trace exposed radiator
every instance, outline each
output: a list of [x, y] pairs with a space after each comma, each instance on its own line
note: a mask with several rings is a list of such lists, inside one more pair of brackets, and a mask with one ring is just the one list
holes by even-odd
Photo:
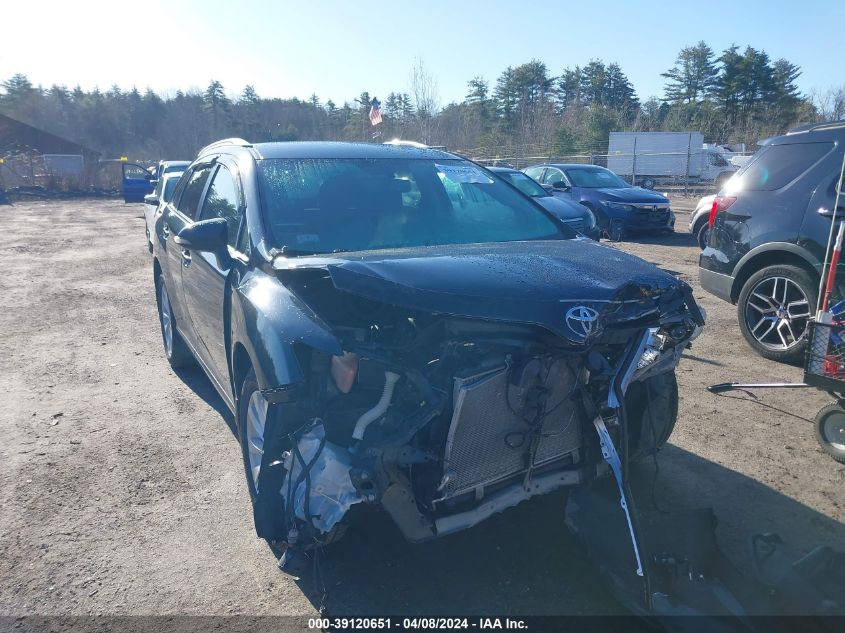
[[[505, 367], [484, 374], [455, 379], [453, 414], [445, 448], [444, 461], [444, 483], [441, 488], [442, 500], [474, 491], [526, 471], [526, 449], [529, 443], [528, 425], [510, 409], [506, 400], [508, 393], [508, 371]], [[549, 409], [561, 403], [543, 422], [541, 436], [533, 462], [534, 468], [549, 463], [577, 450], [580, 445], [580, 417], [576, 406], [567, 401], [577, 379], [571, 368], [563, 361], [554, 365], [546, 385], [551, 390], [548, 397]], [[515, 388], [511, 385], [511, 396], [513, 400]]]

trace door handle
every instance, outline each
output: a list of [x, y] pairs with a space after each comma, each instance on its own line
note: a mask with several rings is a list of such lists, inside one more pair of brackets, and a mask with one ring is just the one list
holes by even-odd
[[162, 228], [162, 232], [165, 239], [165, 241], [168, 237], [170, 233], [169, 225], [165, 222], [164, 221]]
[[181, 249], [181, 255], [184, 268], [190, 266], [192, 261], [191, 252], [186, 249]]

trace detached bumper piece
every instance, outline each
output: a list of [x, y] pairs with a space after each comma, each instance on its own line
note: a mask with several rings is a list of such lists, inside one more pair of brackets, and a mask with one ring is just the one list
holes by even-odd
[[[716, 516], [711, 508], [665, 513], [650, 509], [637, 511], [639, 534], [645, 577], [638, 576], [633, 563], [628, 528], [619, 510], [618, 493], [610, 480], [603, 478], [571, 491], [566, 510], [566, 525], [586, 549], [604, 577], [613, 595], [630, 611], [649, 619], [655, 631], [757, 631], [761, 633], [801, 630], [833, 633], [841, 630], [841, 616], [845, 615], [845, 554], [825, 547], [817, 548], [802, 558], [793, 553], [775, 535], [762, 535], [751, 538], [755, 569], [749, 574], [742, 573], [720, 550], [715, 536]], [[748, 617], [752, 615], [783, 616], [829, 616], [792, 620], [781, 617]]]

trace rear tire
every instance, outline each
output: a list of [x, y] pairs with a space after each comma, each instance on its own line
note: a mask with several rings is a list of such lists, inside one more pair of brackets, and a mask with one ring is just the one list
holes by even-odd
[[807, 344], [807, 324], [817, 303], [817, 280], [803, 268], [791, 265], [776, 265], [764, 268], [750, 277], [743, 287], [737, 302], [738, 319], [741, 332], [751, 347], [763, 357], [780, 362], [797, 364], [803, 361]]
[[816, 414], [815, 423], [816, 437], [823, 450], [837, 462], [845, 465], [845, 411], [839, 403], [826, 406]]
[[709, 223], [705, 222], [699, 226], [696, 232], [696, 238], [699, 246], [702, 251], [707, 247], [707, 244], [710, 232], [710, 228]]
[[157, 287], [158, 308], [163, 344], [166, 357], [171, 366], [176, 369], [188, 366], [194, 363], [193, 356], [177, 330], [176, 323], [163, 275], [160, 275]]

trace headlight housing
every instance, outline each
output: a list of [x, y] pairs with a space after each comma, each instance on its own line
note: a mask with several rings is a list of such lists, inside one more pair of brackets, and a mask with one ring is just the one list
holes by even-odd
[[637, 364], [637, 369], [642, 369], [654, 363], [660, 356], [666, 343], [666, 336], [659, 332], [659, 328], [649, 328], [647, 342], [642, 354]]
[[602, 206], [611, 209], [623, 211], [630, 211], [634, 209], [632, 205], [619, 202], [607, 201], [601, 201]]

